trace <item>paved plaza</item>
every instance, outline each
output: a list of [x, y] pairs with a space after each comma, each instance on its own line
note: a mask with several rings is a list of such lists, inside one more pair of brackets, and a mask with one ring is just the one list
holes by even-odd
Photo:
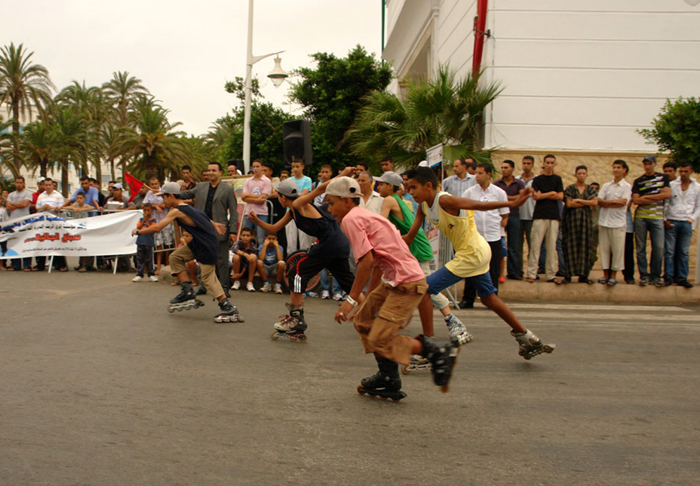
[[[403, 377], [406, 400], [395, 404], [360, 396], [354, 391], [360, 379], [376, 372], [373, 357], [363, 355], [354, 328], [331, 321], [338, 303], [311, 299], [306, 302], [309, 341], [305, 345], [270, 341], [271, 325], [283, 309], [286, 296], [238, 291], [232, 296], [246, 323], [217, 325], [211, 321], [218, 308], [208, 297], [204, 308], [168, 315], [167, 302], [178, 290], [165, 283], [131, 283], [132, 274], [1, 273], [0, 282], [0, 486], [219, 485], [679, 485], [696, 484], [700, 473], [700, 427], [697, 423], [700, 367], [700, 307], [576, 304], [541, 302], [513, 303], [514, 312], [545, 341], [557, 343], [556, 353], [525, 361], [517, 355], [517, 346], [504, 324], [484, 308], [456, 312], [476, 338], [461, 353], [449, 393], [441, 394], [426, 371]], [[421, 332], [417, 315], [406, 332], [413, 335]], [[446, 337], [446, 330], [436, 315], [437, 336]]]

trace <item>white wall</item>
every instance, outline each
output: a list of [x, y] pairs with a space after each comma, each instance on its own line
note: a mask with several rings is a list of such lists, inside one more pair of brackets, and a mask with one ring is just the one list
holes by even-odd
[[682, 0], [591, 0], [584, 2], [557, 0], [491, 0], [488, 24], [494, 37], [488, 40], [485, 58], [489, 78], [501, 81], [505, 89], [490, 111], [486, 145], [514, 148], [544, 148], [654, 151], [655, 147], [647, 145], [635, 129], [648, 127], [667, 98], [697, 96], [700, 83], [700, 6], [692, 7]]

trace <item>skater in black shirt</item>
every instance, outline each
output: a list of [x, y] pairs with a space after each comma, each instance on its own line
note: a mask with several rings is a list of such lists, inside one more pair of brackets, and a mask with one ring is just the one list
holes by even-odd
[[[310, 248], [307, 255], [298, 262], [289, 275], [291, 299], [291, 304], [287, 304], [289, 315], [283, 316], [282, 320], [274, 324], [275, 332], [271, 335], [274, 340], [283, 337], [295, 342], [303, 342], [306, 338], [304, 331], [308, 328], [304, 319], [303, 302], [303, 294], [310, 279], [326, 267], [334, 276], [342, 289], [347, 292], [353, 287], [354, 275], [350, 270], [348, 260], [350, 248], [348, 240], [341, 230], [336, 220], [328, 213], [313, 204], [315, 198], [324, 192], [329, 181], [320, 185], [309, 193], [301, 195], [297, 185], [292, 179], [286, 179], [280, 183], [277, 189], [280, 203], [289, 211], [274, 225], [263, 222], [252, 211], [248, 216], [249, 220], [269, 233], [276, 233], [293, 220], [301, 231], [316, 238], [319, 242]], [[353, 167], [344, 170], [354, 172]]]
[[146, 228], [133, 230], [132, 235], [149, 234], [159, 232], [173, 221], [177, 221], [184, 231], [188, 232], [192, 237], [191, 241], [175, 250], [170, 257], [171, 272], [179, 281], [182, 291], [170, 301], [169, 312], [192, 309], [204, 305], [201, 301], [197, 300], [185, 264], [195, 259], [199, 263], [203, 285], [210, 294], [218, 301], [221, 311], [214, 319], [216, 323], [229, 322], [242, 322], [243, 318], [238, 313], [237, 309], [229, 301], [216, 275], [216, 269], [218, 245], [217, 232], [224, 235], [226, 230], [225, 225], [212, 222], [204, 212], [193, 207], [180, 200], [181, 189], [178, 183], [170, 182], [163, 185], [158, 196], [162, 196], [164, 205], [170, 210], [166, 217], [157, 224]]

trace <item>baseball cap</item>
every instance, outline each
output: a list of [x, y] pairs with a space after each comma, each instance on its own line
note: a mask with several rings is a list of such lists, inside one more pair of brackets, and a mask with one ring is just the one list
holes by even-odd
[[332, 180], [328, 185], [326, 189], [326, 194], [343, 198], [353, 198], [361, 196], [361, 191], [358, 182], [352, 178], [343, 176]]
[[123, 188], [122, 184], [118, 183], [117, 183], [112, 186], [113, 189], [122, 190], [123, 190]]
[[654, 155], [648, 155], [643, 158], [643, 163], [648, 161], [654, 163], [656, 163], [656, 159]]
[[282, 194], [286, 197], [295, 198], [299, 196], [300, 194], [299, 190], [298, 185], [292, 178], [288, 178], [280, 182], [277, 189], [278, 194]]
[[429, 167], [429, 165], [427, 161], [425, 159], [418, 164], [418, 167]]
[[160, 191], [155, 195], [160, 196], [167, 194], [179, 196], [181, 193], [181, 189], [180, 185], [176, 182], [167, 182], [162, 186]]
[[387, 171], [380, 176], [375, 178], [376, 181], [386, 183], [391, 185], [400, 187], [403, 183], [403, 178], [398, 174], [392, 171]]

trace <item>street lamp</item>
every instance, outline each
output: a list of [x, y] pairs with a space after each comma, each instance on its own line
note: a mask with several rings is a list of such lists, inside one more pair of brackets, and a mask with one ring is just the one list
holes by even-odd
[[254, 0], [249, 0], [248, 21], [247, 60], [246, 76], [244, 89], [245, 95], [244, 118], [244, 132], [243, 149], [244, 173], [247, 174], [250, 166], [250, 123], [251, 109], [252, 87], [252, 68], [255, 63], [272, 55], [276, 55], [275, 62], [275, 66], [272, 71], [268, 76], [272, 81], [275, 87], [279, 87], [289, 75], [282, 69], [279, 54], [285, 51], [280, 51], [260, 56], [253, 56], [252, 50], [253, 30], [253, 20]]

